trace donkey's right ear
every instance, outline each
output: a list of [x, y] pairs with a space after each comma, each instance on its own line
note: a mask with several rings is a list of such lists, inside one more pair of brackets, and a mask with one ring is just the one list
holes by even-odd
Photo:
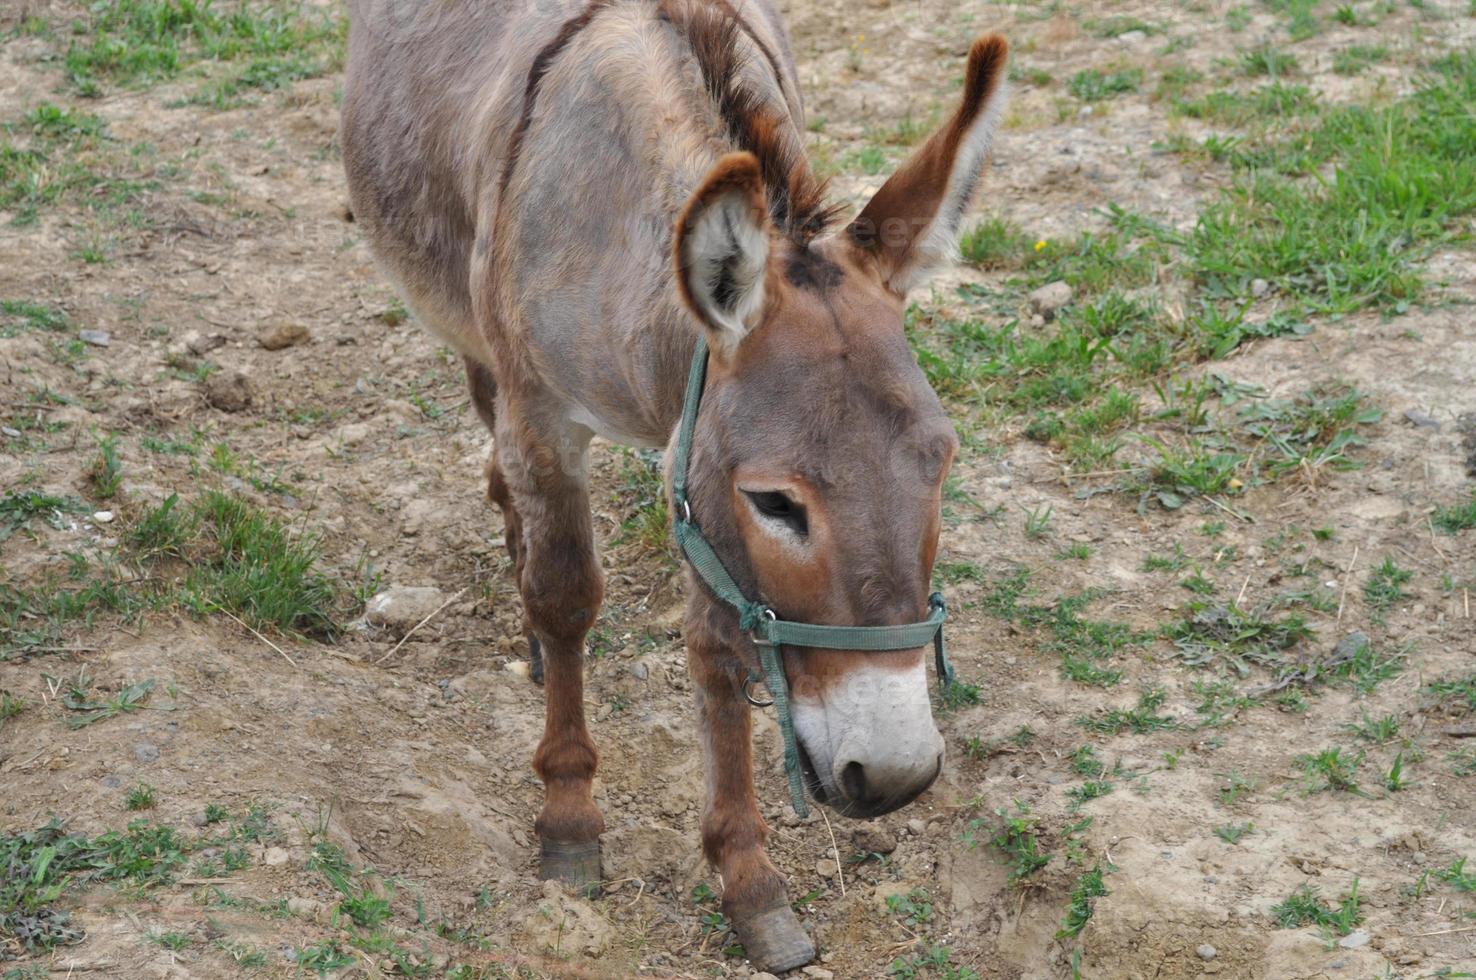
[[762, 322], [767, 301], [772, 229], [759, 162], [751, 153], [733, 152], [720, 158], [687, 203], [675, 227], [674, 245], [676, 277], [682, 300], [706, 330], [710, 349], [722, 360], [731, 356], [747, 333]]

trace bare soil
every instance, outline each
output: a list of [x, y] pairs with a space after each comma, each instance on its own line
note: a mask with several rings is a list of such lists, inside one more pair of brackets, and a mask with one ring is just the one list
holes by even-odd
[[[0, 579], [21, 584], [65, 568], [65, 553], [106, 551], [128, 519], [169, 495], [220, 484], [324, 537], [324, 566], [350, 580], [367, 564], [389, 585], [434, 586], [456, 599], [410, 638], [358, 625], [333, 644], [254, 635], [226, 617], [171, 612], [70, 630], [63, 650], [0, 661], [0, 687], [30, 704], [0, 726], [0, 832], [27, 831], [58, 815], [89, 835], [127, 824], [124, 794], [142, 781], [158, 794], [148, 819], [192, 830], [206, 804], [265, 806], [278, 833], [239, 874], [142, 891], [96, 887], [71, 899], [89, 938], [42, 961], [53, 973], [133, 978], [227, 976], [239, 971], [219, 939], [265, 951], [264, 975], [295, 975], [289, 951], [342, 933], [328, 880], [305, 866], [319, 820], [351, 860], [394, 880], [395, 934], [431, 963], [522, 966], [525, 976], [750, 976], [692, 891], [717, 879], [699, 856], [702, 778], [679, 628], [683, 584], [675, 559], [628, 534], [630, 457], [597, 443], [593, 492], [609, 595], [585, 696], [602, 762], [596, 797], [606, 816], [604, 897], [585, 903], [539, 885], [532, 825], [542, 793], [528, 763], [542, 727], [542, 694], [526, 677], [517, 596], [481, 471], [491, 441], [465, 398], [459, 361], [406, 321], [348, 217], [336, 143], [336, 76], [304, 80], [238, 108], [173, 107], [185, 80], [83, 101], [65, 91], [55, 41], [19, 35], [0, 44], [0, 119], [13, 120], [45, 101], [100, 114], [121, 146], [151, 146], [128, 165], [156, 179], [144, 228], [106, 229], [108, 260], [89, 264], [74, 257], [96, 219], [75, 200], [44, 209], [33, 226], [0, 219], [0, 297], [58, 305], [75, 329], [107, 330], [111, 345], [60, 358], [51, 335], [25, 331], [0, 340], [0, 412], [11, 426], [44, 410], [52, 433], [0, 442], [0, 484], [87, 498], [97, 435], [118, 432], [125, 471], [113, 525], [81, 515], [0, 542]], [[1064, 680], [1041, 632], [1000, 620], [980, 605], [990, 582], [950, 585], [950, 647], [960, 675], [980, 685], [980, 703], [939, 716], [950, 754], [937, 786], [909, 808], [870, 824], [788, 813], [773, 720], [758, 712], [759, 786], [778, 862], [834, 977], [872, 977], [937, 943], [982, 977], [1039, 978], [1086, 977], [1414, 977], [1476, 968], [1476, 898], [1420, 875], [1476, 853], [1476, 778], [1455, 776], [1446, 760], [1472, 721], [1421, 692], [1429, 682], [1476, 673], [1476, 622], [1470, 609], [1476, 534], [1435, 535], [1427, 517], [1472, 491], [1458, 417], [1476, 410], [1476, 264], [1467, 250], [1435, 257], [1439, 301], [1391, 318], [1359, 313], [1302, 337], [1259, 342], [1203, 369], [1287, 398], [1329, 379], [1351, 383], [1383, 411], [1355, 470], [1282, 481], [1235, 498], [1235, 515], [1201, 503], [1170, 513], [1080, 478], [1009, 423], [957, 465], [965, 495], [944, 535], [942, 560], [975, 563], [996, 578], [1030, 569], [1035, 605], [1097, 588], [1090, 614], [1150, 631], [1181, 618], [1190, 596], [1173, 572], [1143, 570], [1144, 558], [1182, 548], [1244, 609], [1283, 590], [1287, 561], [1311, 562], [1339, 608], [1310, 616], [1309, 659], [1360, 629], [1405, 668], [1363, 696], [1347, 685], [1322, 686], [1301, 713], [1269, 705], [1238, 710], [1225, 727], [1199, 728], [1192, 683], [1207, 678], [1160, 639], [1125, 654], [1123, 683], [1106, 691]], [[1109, 200], [1185, 227], [1225, 174], [1152, 149], [1171, 130], [1204, 135], [1150, 94], [1159, 66], [1174, 61], [1214, 73], [1218, 58], [1284, 34], [1284, 21], [1253, 3], [1248, 27], [1231, 33], [1225, 3], [1081, 5], [791, 0], [788, 11], [821, 151], [837, 157], [908, 112], [924, 118], [955, 88], [969, 37], [990, 28], [1007, 34], [1020, 64], [1050, 71], [1053, 84], [1020, 83], [979, 204], [1045, 239], [1096, 226]], [[1411, 58], [1470, 44], [1476, 25], [1461, 5], [1429, 3], [1446, 19], [1401, 6], [1377, 30], [1395, 55], [1352, 79], [1330, 73], [1330, 54], [1370, 32], [1331, 23], [1295, 49], [1312, 86], [1329, 100], [1384, 99], [1409, 88]], [[1361, 747], [1344, 728], [1364, 716], [1397, 715], [1406, 743], [1368, 746], [1357, 793], [1309, 792], [1296, 758], [1332, 746]], [[1333, 902], [1358, 881], [1366, 944], [1274, 923], [1269, 909], [1306, 883]], [[159, 683], [144, 710], [71, 731], [55, 685], [85, 669], [105, 693], [149, 677]], [[1056, 857], [1021, 889], [988, 837], [1015, 801], [1029, 807]], [[1144, 734], [1088, 735], [1077, 719], [1133, 702], [1144, 685], [1164, 687], [1175, 728]], [[225, 338], [207, 359], [248, 379], [251, 403], [237, 412], [214, 407], [178, 350], [190, 334]], [[1076, 70], [1143, 65], [1150, 82], [1086, 116], [1062, 88]], [[1071, 753], [1086, 743], [1136, 775], [1073, 812]], [[1094, 864], [1113, 869], [1080, 937], [1056, 938], [1076, 878]], [[1414, 574], [1407, 596], [1381, 615], [1362, 596], [1369, 569], [1389, 555]], [[202, 465], [216, 442], [292, 488], [276, 493]], [[1103, 39], [1083, 25], [1110, 13], [1157, 24], [1155, 34]], [[277, 320], [305, 326], [308, 343], [269, 352], [256, 334]], [[885, 898], [926, 888], [932, 916], [908, 924]], [[146, 452], [143, 437], [193, 438], [205, 448], [197, 458]], [[1398, 750], [1415, 782], [1396, 794], [1379, 786]], [[360, 952], [344, 977], [393, 973], [384, 959]], [[1047, 536], [1023, 536], [1021, 511], [1050, 507]], [[882, 178], [842, 173], [836, 187], [858, 200]], [[161, 929], [198, 940], [178, 954], [146, 940]], [[288, 915], [265, 914], [221, 897], [292, 902]], [[1255, 829], [1233, 846], [1212, 829], [1233, 822]], [[29, 397], [45, 387], [72, 402], [37, 410]], [[30, 4], [30, 11], [64, 25], [71, 7]], [[1085, 562], [1056, 558], [1072, 542], [1090, 546]], [[1226, 803], [1232, 773], [1255, 788]], [[1024, 725], [1037, 736], [1022, 747], [1004, 741]], [[1194, 41], [1170, 57], [1161, 52], [1174, 36]], [[964, 269], [946, 281], [999, 281]], [[998, 749], [966, 754], [969, 738]]]

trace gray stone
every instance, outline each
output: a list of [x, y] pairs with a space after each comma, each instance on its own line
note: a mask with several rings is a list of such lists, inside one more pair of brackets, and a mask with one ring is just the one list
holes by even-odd
[[1267, 295], [1270, 291], [1270, 285], [1268, 281], [1264, 279], [1259, 278], [1251, 280], [1250, 289], [1251, 293], [1254, 298], [1261, 298]]
[[148, 742], [139, 742], [134, 745], [133, 749], [135, 757], [140, 763], [152, 763], [158, 761], [160, 757], [160, 751], [158, 747], [152, 743]]
[[273, 351], [284, 349], [307, 342], [311, 336], [306, 326], [290, 321], [273, 321], [267, 323], [258, 331], [257, 338], [259, 344], [266, 350]]
[[802, 970], [803, 974], [816, 980], [833, 980], [834, 975], [832, 971], [819, 966], [812, 965], [807, 966]]
[[412, 628], [436, 610], [445, 600], [445, 596], [438, 588], [426, 586], [394, 586], [370, 598], [365, 610], [365, 618], [370, 624], [402, 633]]
[[85, 343], [89, 345], [105, 348], [110, 346], [110, 335], [108, 331], [102, 330], [83, 330], [78, 333], [78, 338]]
[[1338, 946], [1345, 949], [1355, 949], [1360, 948], [1368, 944], [1371, 938], [1369, 933], [1365, 930], [1360, 929], [1352, 932], [1348, 935], [1341, 938], [1338, 942]]
[[830, 878], [835, 876], [838, 872], [838, 865], [834, 860], [826, 858], [816, 862], [816, 873], [825, 878]]
[[223, 334], [203, 334], [197, 331], [192, 331], [183, 338], [184, 348], [190, 353], [198, 356], [203, 355], [224, 345], [227, 339]]
[[896, 837], [885, 828], [872, 826], [859, 829], [853, 833], [853, 841], [858, 850], [866, 853], [889, 854], [895, 851], [898, 843]]
[[1055, 281], [1038, 288], [1029, 294], [1028, 300], [1031, 311], [1048, 320], [1053, 319], [1058, 311], [1070, 303], [1073, 297], [1073, 289], [1064, 281]]
[[212, 374], [205, 380], [203, 388], [206, 401], [213, 407], [226, 412], [239, 412], [251, 406], [253, 399], [252, 386], [247, 376], [239, 370], [227, 369]]
[[1215, 959], [1217, 955], [1217, 951], [1214, 946], [1206, 943], [1199, 945], [1196, 949], [1196, 954], [1201, 960], [1208, 961]]

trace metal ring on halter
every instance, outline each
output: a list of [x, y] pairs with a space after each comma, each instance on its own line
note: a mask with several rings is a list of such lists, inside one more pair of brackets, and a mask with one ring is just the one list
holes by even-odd
[[745, 698], [751, 706], [762, 708], [768, 707], [774, 704], [772, 698], [768, 700], [761, 700], [754, 697], [751, 691], [754, 684], [760, 682], [759, 676], [755, 673], [750, 673], [743, 684], [742, 690]]
[[681, 502], [683, 510], [683, 518], [686, 523], [690, 524], [692, 521], [692, 516], [690, 506], [687, 500], [683, 499]]

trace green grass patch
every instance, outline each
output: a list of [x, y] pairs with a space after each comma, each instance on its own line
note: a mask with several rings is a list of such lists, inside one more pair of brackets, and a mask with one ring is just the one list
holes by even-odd
[[1105, 874], [1103, 866], [1098, 864], [1080, 876], [1072, 889], [1067, 909], [1062, 921], [1061, 929], [1056, 934], [1057, 939], [1074, 937], [1084, 929], [1094, 913], [1096, 899], [1108, 896], [1110, 892], [1105, 885]]
[[1470, 500], [1462, 504], [1438, 508], [1431, 517], [1431, 522], [1435, 529], [1447, 535], [1453, 535], [1466, 530], [1476, 529], [1476, 493], [1473, 493]]
[[1113, 708], [1092, 716], [1079, 718], [1077, 723], [1087, 730], [1098, 734], [1113, 735], [1126, 731], [1136, 734], [1143, 734], [1175, 728], [1178, 723], [1173, 717], [1156, 713], [1166, 700], [1166, 692], [1158, 688], [1141, 692], [1135, 706], [1131, 708]]
[[1308, 884], [1271, 908], [1270, 915], [1278, 928], [1295, 928], [1308, 925], [1314, 925], [1335, 931], [1339, 935], [1348, 935], [1363, 919], [1356, 878], [1348, 893], [1340, 898], [1339, 903], [1335, 906], [1326, 903]]
[[1140, 68], [1130, 68], [1119, 71], [1105, 73], [1096, 69], [1089, 69], [1077, 73], [1068, 81], [1068, 89], [1081, 101], [1090, 103], [1104, 100], [1114, 96], [1136, 92], [1142, 83], [1143, 73]]
[[62, 61], [70, 84], [82, 96], [97, 96], [103, 93], [104, 85], [133, 86], [170, 79], [197, 62], [246, 60], [252, 66], [303, 57], [304, 76], [326, 72], [341, 62], [342, 25], [317, 9], [297, 2], [278, 5], [259, 3], [216, 4], [210, 0], [116, 0], [92, 8], [90, 19], [79, 25]]

